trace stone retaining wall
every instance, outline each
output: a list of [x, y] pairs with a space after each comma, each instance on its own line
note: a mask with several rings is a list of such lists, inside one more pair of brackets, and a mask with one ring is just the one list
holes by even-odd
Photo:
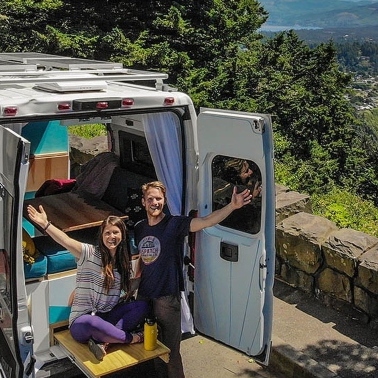
[[369, 235], [352, 229], [340, 229], [332, 222], [324, 218], [312, 214], [310, 196], [288, 191], [286, 187], [276, 186], [276, 276], [293, 286], [301, 289], [325, 303], [359, 320], [370, 324], [374, 327], [378, 327], [378, 238]]

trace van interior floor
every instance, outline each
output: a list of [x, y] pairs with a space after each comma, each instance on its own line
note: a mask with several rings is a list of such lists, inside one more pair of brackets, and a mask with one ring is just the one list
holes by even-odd
[[131, 367], [158, 357], [168, 363], [170, 350], [158, 341], [158, 347], [152, 351], [145, 351], [143, 343], [130, 345], [120, 344], [113, 344], [108, 347], [107, 353], [102, 361], [98, 361], [90, 351], [87, 345], [76, 342], [72, 337], [68, 329], [54, 334], [54, 338], [67, 355], [88, 377], [95, 378], [102, 377], [109, 374], [118, 372]]

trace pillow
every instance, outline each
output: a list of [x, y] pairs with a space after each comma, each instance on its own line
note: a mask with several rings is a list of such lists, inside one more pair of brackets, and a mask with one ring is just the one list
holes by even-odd
[[109, 184], [102, 198], [103, 201], [120, 211], [124, 212], [128, 201], [128, 197], [127, 178], [128, 172], [120, 167], [115, 167], [112, 175], [110, 179]]
[[33, 241], [33, 240], [24, 228], [22, 230], [22, 240], [23, 258], [24, 262], [28, 263], [29, 264], [33, 264], [38, 255], [38, 252]]
[[69, 192], [74, 188], [76, 181], [76, 179], [49, 179], [51, 180], [46, 180], [37, 191], [35, 194], [35, 197], [39, 197], [56, 194], [62, 193]]

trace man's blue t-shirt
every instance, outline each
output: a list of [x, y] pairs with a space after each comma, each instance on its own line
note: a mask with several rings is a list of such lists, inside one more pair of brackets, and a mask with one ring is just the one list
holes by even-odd
[[169, 295], [179, 295], [180, 291], [184, 290], [183, 283], [183, 246], [184, 238], [189, 234], [190, 224], [192, 218], [187, 216], [176, 216], [166, 215], [157, 225], [149, 226], [146, 219], [136, 224], [135, 229], [135, 238], [142, 263], [142, 273], [141, 280], [138, 291], [138, 295], [147, 298], [157, 298]]

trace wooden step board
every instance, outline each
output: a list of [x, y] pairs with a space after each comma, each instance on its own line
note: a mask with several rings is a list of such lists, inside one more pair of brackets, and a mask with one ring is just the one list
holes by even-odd
[[122, 344], [113, 344], [109, 345], [106, 355], [102, 361], [98, 361], [90, 351], [88, 345], [76, 342], [72, 337], [68, 329], [54, 334], [55, 341], [60, 345], [67, 355], [87, 376], [95, 378], [119, 371], [157, 357], [160, 357], [163, 361], [168, 362], [170, 350], [158, 341], [158, 347], [152, 351], [146, 351], [142, 343], [130, 345]]

